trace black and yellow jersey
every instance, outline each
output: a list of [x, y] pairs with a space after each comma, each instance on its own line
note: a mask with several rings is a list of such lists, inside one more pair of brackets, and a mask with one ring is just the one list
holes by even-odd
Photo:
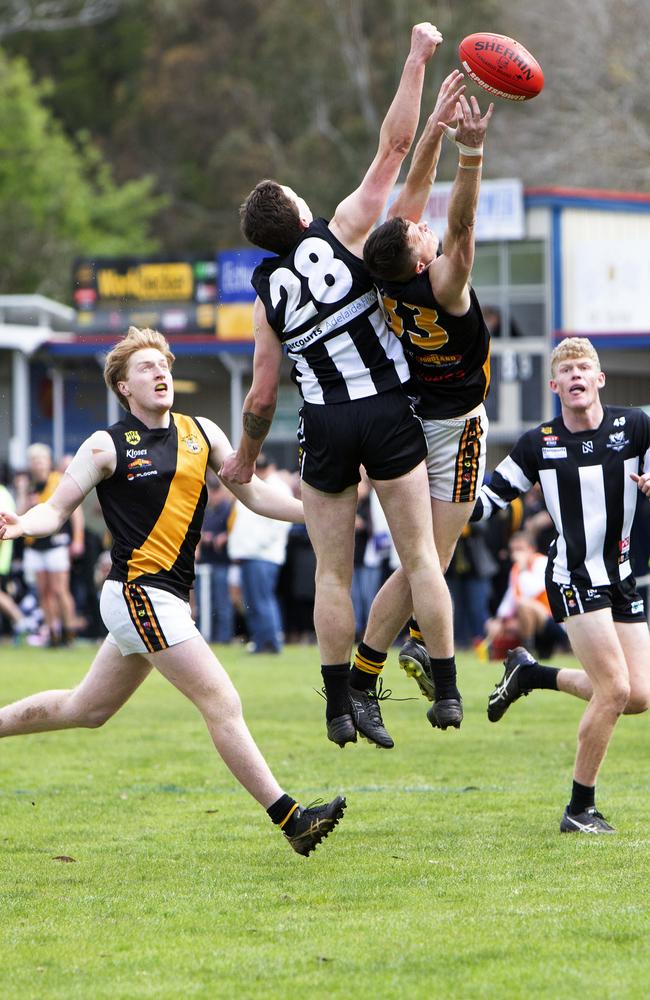
[[387, 324], [400, 340], [409, 366], [411, 377], [408, 391], [416, 397], [415, 409], [418, 415], [426, 419], [458, 418], [476, 408], [487, 397], [490, 381], [490, 336], [475, 293], [470, 287], [470, 308], [464, 316], [457, 316], [447, 313], [434, 297], [427, 270], [406, 283], [384, 282], [377, 288]]
[[130, 413], [108, 429], [116, 448], [117, 462], [114, 474], [97, 486], [97, 494], [108, 529], [112, 537], [112, 566], [107, 578], [121, 582], [137, 581], [169, 591], [186, 600], [194, 579], [194, 555], [199, 538], [207, 498], [206, 472], [210, 448], [209, 442], [198, 421], [189, 416], [171, 413], [169, 427], [150, 429]]

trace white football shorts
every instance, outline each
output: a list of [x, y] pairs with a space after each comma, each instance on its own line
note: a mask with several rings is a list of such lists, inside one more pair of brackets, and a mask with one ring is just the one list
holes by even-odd
[[128, 584], [107, 579], [103, 586], [100, 599], [100, 614], [109, 634], [106, 640], [117, 646], [124, 656], [134, 653], [148, 654], [163, 650], [200, 634], [192, 617], [189, 603], [170, 592], [134, 581]]
[[23, 570], [28, 581], [32, 582], [38, 572], [64, 572], [70, 570], [70, 561], [69, 548], [66, 544], [43, 550], [38, 550], [26, 545], [23, 554]]
[[435, 499], [457, 503], [474, 502], [484, 479], [486, 460], [486, 442], [489, 423], [485, 409], [482, 404], [477, 411], [466, 417], [422, 420], [428, 447], [427, 466], [431, 496]]

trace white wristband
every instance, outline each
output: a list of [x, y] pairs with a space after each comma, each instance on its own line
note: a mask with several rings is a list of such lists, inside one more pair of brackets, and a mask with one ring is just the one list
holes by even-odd
[[453, 128], [446, 124], [441, 123], [444, 131], [448, 138], [456, 144], [461, 154], [472, 157], [483, 156], [483, 144], [478, 147], [471, 147], [457, 140], [457, 128]]
[[476, 147], [471, 147], [456, 140], [454, 140], [458, 148], [460, 153], [466, 156], [471, 157], [483, 156], [483, 145]]

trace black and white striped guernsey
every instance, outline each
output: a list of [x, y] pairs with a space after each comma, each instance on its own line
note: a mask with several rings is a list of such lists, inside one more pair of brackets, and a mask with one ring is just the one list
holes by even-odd
[[306, 402], [317, 404], [339, 403], [379, 394], [409, 380], [409, 370], [400, 343], [386, 325], [373, 284], [362, 260], [345, 248], [330, 231], [326, 219], [315, 219], [290, 254], [283, 258], [265, 258], [253, 273], [252, 283], [264, 306], [269, 324], [278, 336], [294, 366], [292, 376]]
[[482, 520], [539, 481], [547, 508], [558, 535], [549, 547], [547, 578], [559, 584], [582, 584], [589, 587], [608, 586], [631, 576], [630, 537], [637, 501], [646, 502], [629, 473], [650, 473], [650, 418], [641, 410], [623, 407], [605, 406], [603, 419], [598, 429], [571, 433], [565, 426], [561, 416], [524, 434], [507, 457], [498, 465], [488, 485], [483, 487], [471, 520]]

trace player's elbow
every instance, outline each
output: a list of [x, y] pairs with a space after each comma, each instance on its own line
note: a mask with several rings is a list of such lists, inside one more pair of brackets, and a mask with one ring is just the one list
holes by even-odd
[[277, 385], [260, 384], [252, 389], [247, 398], [246, 405], [246, 409], [266, 419], [272, 419], [276, 408], [278, 391]]

